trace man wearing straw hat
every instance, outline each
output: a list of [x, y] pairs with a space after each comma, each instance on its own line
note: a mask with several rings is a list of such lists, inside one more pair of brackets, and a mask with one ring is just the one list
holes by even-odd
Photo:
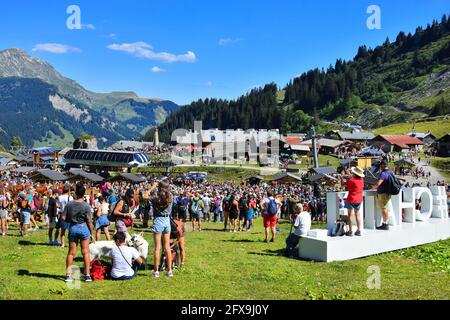
[[[348, 211], [348, 220], [349, 230], [345, 235], [352, 237], [353, 235], [360, 236], [362, 235], [362, 223], [360, 215], [360, 209], [363, 201], [364, 183], [364, 171], [359, 167], [352, 167], [351, 170], [352, 177], [345, 181], [345, 185], [348, 192], [348, 196], [346, 200], [346, 207]], [[357, 231], [353, 234], [352, 225], [352, 219], [353, 213], [354, 211], [357, 224]]]

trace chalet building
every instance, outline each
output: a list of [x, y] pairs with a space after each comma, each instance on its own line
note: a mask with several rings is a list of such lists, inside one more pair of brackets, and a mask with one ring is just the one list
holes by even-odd
[[301, 145], [304, 140], [306, 136], [306, 134], [288, 134], [290, 135], [283, 136], [281, 140], [283, 144], [281, 149], [286, 153], [291, 154], [296, 154], [300, 156], [304, 156], [309, 154], [311, 152], [311, 148], [310, 147], [306, 145]]
[[259, 154], [280, 154], [280, 149], [284, 144], [278, 130], [255, 130], [253, 129], [244, 131], [243, 129], [231, 130], [207, 129], [209, 130], [191, 131], [182, 136], [178, 136], [176, 141], [179, 149], [185, 148], [189, 151], [196, 151], [204, 158], [209, 158], [212, 162], [221, 161], [236, 161], [234, 160], [260, 161]]
[[328, 132], [325, 136], [327, 138], [339, 140], [344, 141], [349, 141], [359, 143], [364, 143], [372, 140], [375, 136], [373, 133], [364, 131], [354, 130], [350, 132], [348, 131], [333, 130], [333, 131]]
[[112, 151], [113, 150], [126, 151], [142, 151], [149, 150], [152, 146], [153, 148], [154, 144], [150, 142], [133, 141], [129, 141], [123, 140], [117, 142], [111, 146]]
[[411, 137], [415, 137], [420, 140], [424, 143], [424, 145], [430, 146], [436, 141], [436, 137], [430, 132], [424, 133], [411, 132], [407, 134], [407, 135]]
[[417, 138], [406, 135], [378, 135], [372, 140], [371, 145], [373, 148], [380, 149], [387, 153], [392, 152], [402, 152], [417, 151], [422, 149], [424, 144], [422, 141]]
[[435, 147], [437, 151], [437, 155], [443, 157], [450, 157], [450, 133], [449, 133], [437, 140], [436, 139], [435, 146]]
[[[327, 155], [330, 154], [338, 154], [340, 149], [347, 146], [351, 144], [351, 142], [347, 141], [343, 141], [324, 138], [319, 138], [321, 139], [317, 139], [317, 147], [319, 151], [319, 153]], [[307, 140], [303, 142], [301, 144], [309, 147], [312, 148], [312, 140]]]
[[57, 150], [53, 148], [49, 147], [42, 147], [40, 148], [35, 148], [31, 150], [32, 152], [33, 162], [35, 165], [39, 165], [58, 162], [59, 160], [59, 154]]

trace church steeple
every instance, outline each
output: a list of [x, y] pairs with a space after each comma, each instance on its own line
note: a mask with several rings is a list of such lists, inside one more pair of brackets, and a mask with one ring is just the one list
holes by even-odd
[[153, 140], [153, 145], [157, 147], [158, 146], [160, 145], [159, 136], [159, 131], [157, 126], [155, 129]]

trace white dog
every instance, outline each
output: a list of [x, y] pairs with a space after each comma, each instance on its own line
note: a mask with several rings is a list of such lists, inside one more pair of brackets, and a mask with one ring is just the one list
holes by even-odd
[[[94, 243], [90, 243], [89, 248], [91, 260], [96, 259], [109, 258], [112, 249], [115, 245], [115, 241], [98, 241]], [[133, 246], [131, 241], [132, 237], [127, 233], [125, 233], [126, 235], [126, 239], [125, 241], [128, 246]]]
[[132, 236], [130, 241], [132, 246], [139, 252], [141, 257], [146, 261], [148, 257], [149, 245], [148, 241], [145, 240], [142, 233], [139, 234], [135, 234]]
[[[91, 260], [94, 259], [110, 258], [112, 249], [115, 245], [115, 241], [99, 241], [90, 244], [89, 247]], [[125, 243], [130, 247], [134, 247], [139, 253], [142, 258], [146, 261], [148, 257], [149, 244], [144, 238], [142, 233], [131, 236], [126, 232], [126, 238]]]

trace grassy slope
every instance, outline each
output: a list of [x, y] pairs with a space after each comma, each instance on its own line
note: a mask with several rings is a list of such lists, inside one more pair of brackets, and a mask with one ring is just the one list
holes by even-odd
[[436, 157], [432, 162], [432, 166], [438, 169], [443, 176], [449, 179], [450, 179], [450, 159], [448, 158], [442, 158]]
[[[450, 119], [444, 120], [441, 117], [441, 120], [433, 121], [416, 122], [416, 132], [428, 132], [429, 129], [437, 138], [441, 137], [450, 132]], [[374, 130], [374, 134], [406, 134], [412, 131], [412, 123], [399, 123], [384, 127]]]
[[73, 135], [67, 130], [62, 127], [61, 125], [57, 124], [56, 124], [64, 134], [64, 138], [57, 136], [52, 132], [48, 132], [47, 137], [44, 139], [40, 141], [35, 141], [33, 147], [37, 148], [38, 147], [52, 147], [62, 149], [72, 145], [75, 139]]
[[[289, 230], [289, 224], [281, 224], [282, 235], [274, 244], [261, 243], [262, 229], [262, 221], [257, 219], [255, 232], [233, 234], [220, 232], [221, 224], [206, 224], [204, 233], [187, 233], [187, 261], [184, 269], [175, 271], [175, 279], [151, 279], [151, 271], [141, 271], [137, 279], [119, 284], [111, 281], [106, 281], [87, 284], [82, 282], [79, 290], [68, 289], [60, 277], [64, 275], [66, 249], [45, 246], [47, 232], [43, 230], [33, 233], [26, 241], [14, 236], [0, 239], [0, 299], [30, 299], [37, 300], [70, 299], [225, 299], [233, 300], [240, 299], [254, 300], [259, 299], [387, 299], [450, 299], [450, 267], [449, 262], [450, 240], [421, 247], [344, 262], [320, 263], [288, 259], [277, 254], [284, 245], [284, 240]], [[374, 265], [381, 267], [381, 290], [369, 290], [366, 285], [368, 277], [367, 268]], [[145, 232], [145, 238], [151, 241], [151, 233]], [[8, 233], [16, 235], [18, 231], [14, 228]], [[76, 265], [82, 265], [77, 258]]]

